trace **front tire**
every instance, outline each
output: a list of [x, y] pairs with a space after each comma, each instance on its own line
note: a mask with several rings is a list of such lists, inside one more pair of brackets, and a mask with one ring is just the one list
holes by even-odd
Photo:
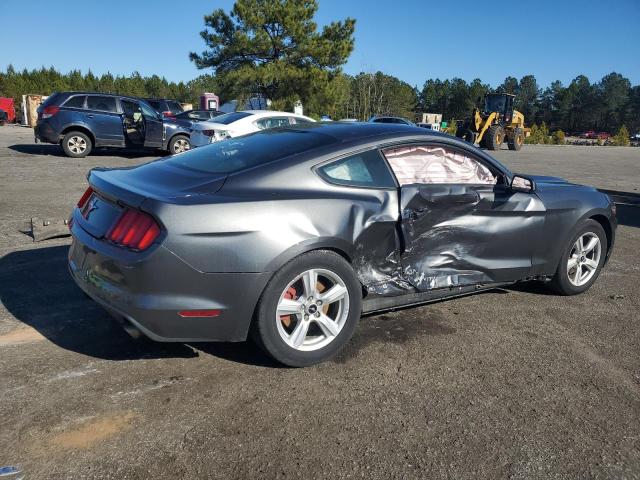
[[524, 143], [524, 132], [521, 128], [517, 128], [513, 130], [513, 135], [508, 138], [508, 146], [509, 150], [519, 151]]
[[331, 251], [319, 250], [304, 254], [294, 259], [281, 268], [268, 283], [258, 305], [251, 334], [262, 349], [280, 363], [294, 367], [303, 367], [326, 361], [338, 352], [351, 338], [361, 313], [362, 289], [352, 267], [339, 255]]
[[61, 145], [65, 154], [69, 157], [74, 158], [82, 158], [87, 156], [91, 152], [93, 145], [90, 137], [86, 134], [80, 131], [70, 131], [63, 138]]
[[189, 137], [185, 135], [175, 135], [170, 141], [168, 147], [169, 151], [171, 155], [182, 153], [191, 149], [191, 146]]
[[549, 284], [550, 288], [561, 295], [574, 295], [582, 293], [589, 289], [597, 279], [604, 263], [608, 247], [606, 235], [601, 225], [594, 220], [589, 219], [580, 224], [565, 249], [553, 279]]

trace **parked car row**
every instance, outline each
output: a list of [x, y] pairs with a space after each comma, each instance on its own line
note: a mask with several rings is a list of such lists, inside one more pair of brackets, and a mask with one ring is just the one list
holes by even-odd
[[182, 153], [196, 146], [200, 146], [266, 129], [304, 123], [315, 122], [311, 118], [286, 112], [252, 110], [223, 114], [219, 112], [206, 110], [184, 111], [177, 101], [165, 99], [143, 99], [120, 95], [89, 92], [63, 92], [51, 94], [38, 110], [38, 118], [34, 133], [36, 142], [59, 144], [68, 157], [81, 158], [90, 154], [93, 149], [102, 147], [117, 148], [159, 149], [174, 154]]
[[598, 132], [591, 130], [589, 131], [583, 132], [580, 136], [581, 138], [590, 139], [599, 139], [606, 140], [611, 137], [611, 134], [607, 132]]

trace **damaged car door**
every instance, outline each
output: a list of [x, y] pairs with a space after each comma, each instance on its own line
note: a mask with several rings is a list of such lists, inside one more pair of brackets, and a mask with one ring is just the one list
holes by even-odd
[[508, 184], [507, 174], [464, 149], [443, 143], [398, 145], [382, 150], [400, 185], [400, 225], [404, 244], [400, 257], [403, 278], [418, 291], [461, 286], [509, 282], [526, 278], [532, 271], [532, 255], [544, 221], [544, 205], [533, 192], [513, 191]]

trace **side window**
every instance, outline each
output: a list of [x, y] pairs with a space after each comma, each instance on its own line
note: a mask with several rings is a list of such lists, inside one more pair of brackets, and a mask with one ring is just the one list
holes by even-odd
[[466, 153], [446, 147], [431, 145], [413, 145], [408, 146], [388, 148], [383, 151], [400, 185], [415, 184], [493, 184], [497, 183], [497, 177], [483, 164]]
[[117, 112], [116, 101], [114, 97], [99, 96], [87, 96], [87, 109], [94, 110], [104, 111], [109, 112]]
[[140, 107], [144, 116], [151, 119], [156, 119], [158, 114], [155, 110], [153, 110], [150, 106], [143, 102], [139, 102]]
[[74, 96], [70, 98], [64, 103], [64, 107], [75, 108], [84, 108], [84, 102], [86, 97], [81, 95], [82, 96]]
[[318, 168], [317, 171], [327, 182], [339, 185], [379, 188], [395, 188], [395, 183], [383, 158], [378, 150], [372, 150], [360, 153], [326, 164]]

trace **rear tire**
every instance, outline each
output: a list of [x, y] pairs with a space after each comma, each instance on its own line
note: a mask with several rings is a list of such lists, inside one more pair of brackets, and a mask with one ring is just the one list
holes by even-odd
[[186, 151], [190, 150], [191, 146], [189, 137], [185, 135], [175, 135], [170, 141], [168, 146], [168, 150], [170, 154], [174, 155], [175, 154], [183, 153]]
[[[552, 280], [548, 285], [552, 290], [561, 295], [574, 295], [582, 293], [589, 289], [597, 279], [604, 263], [608, 249], [607, 238], [602, 226], [596, 221], [590, 219], [581, 223], [576, 229], [561, 258], [555, 274]], [[584, 249], [577, 248], [579, 239], [583, 241]], [[590, 250], [590, 242], [594, 242]], [[588, 250], [586, 253], [581, 253]]]
[[504, 141], [505, 133], [503, 128], [499, 125], [493, 125], [487, 129], [483, 138], [484, 146], [489, 150], [499, 150], [501, 146]]
[[69, 131], [64, 137], [61, 143], [65, 155], [72, 158], [82, 158], [87, 156], [91, 152], [93, 145], [90, 137], [86, 134], [80, 131]]
[[331, 251], [317, 250], [299, 256], [282, 267], [268, 283], [258, 304], [251, 333], [257, 344], [269, 355], [282, 364], [294, 367], [304, 367], [325, 361], [337, 353], [351, 338], [361, 314], [362, 289], [353, 269], [341, 256]]
[[508, 146], [509, 150], [519, 151], [524, 143], [524, 131], [520, 128], [514, 129], [513, 135], [508, 138]]

